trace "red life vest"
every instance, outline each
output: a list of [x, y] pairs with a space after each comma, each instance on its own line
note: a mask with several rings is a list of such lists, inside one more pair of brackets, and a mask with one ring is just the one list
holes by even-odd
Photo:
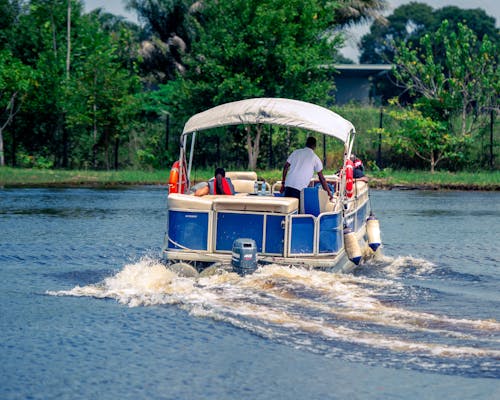
[[217, 183], [215, 178], [214, 181], [214, 183], [213, 181], [214, 187], [214, 194], [219, 194], [232, 195], [233, 193], [229, 184], [226, 178], [222, 177], [221, 180], [222, 185], [223, 193], [217, 193]]

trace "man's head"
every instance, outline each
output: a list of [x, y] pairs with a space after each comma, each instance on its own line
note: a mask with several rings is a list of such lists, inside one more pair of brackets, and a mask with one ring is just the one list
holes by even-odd
[[307, 138], [306, 143], [306, 147], [308, 147], [314, 150], [316, 147], [316, 139], [313, 137], [311, 136]]

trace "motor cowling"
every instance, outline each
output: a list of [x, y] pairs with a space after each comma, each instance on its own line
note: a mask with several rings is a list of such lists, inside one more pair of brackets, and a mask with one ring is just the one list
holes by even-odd
[[240, 275], [244, 276], [244, 275], [252, 273], [257, 269], [257, 249], [256, 242], [252, 239], [240, 238], [233, 241], [232, 254], [232, 262], [233, 270]]

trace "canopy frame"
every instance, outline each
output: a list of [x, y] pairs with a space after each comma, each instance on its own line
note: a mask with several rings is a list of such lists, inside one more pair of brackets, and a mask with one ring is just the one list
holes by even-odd
[[[180, 174], [183, 174], [184, 169], [182, 164], [186, 162], [187, 135], [192, 134], [191, 143], [191, 148], [187, 173], [188, 183], [192, 169], [194, 145], [197, 132], [220, 127], [236, 125], [256, 125], [261, 124], [274, 125], [298, 128], [318, 133], [336, 138], [344, 143], [344, 163], [350, 157], [355, 135], [355, 129], [353, 124], [339, 115], [328, 109], [314, 104], [296, 100], [281, 98], [254, 98], [222, 104], [194, 115], [186, 122], [180, 138]], [[178, 191], [183, 177], [180, 175]]]

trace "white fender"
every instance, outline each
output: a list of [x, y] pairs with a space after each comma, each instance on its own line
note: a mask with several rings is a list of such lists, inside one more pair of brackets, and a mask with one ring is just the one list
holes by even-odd
[[350, 228], [346, 227], [343, 232], [344, 238], [344, 245], [346, 253], [348, 257], [354, 264], [358, 265], [361, 260], [362, 256], [362, 252], [355, 234]]
[[377, 218], [371, 213], [367, 220], [366, 228], [369, 246], [375, 253], [381, 244], [381, 239], [379, 222]]

